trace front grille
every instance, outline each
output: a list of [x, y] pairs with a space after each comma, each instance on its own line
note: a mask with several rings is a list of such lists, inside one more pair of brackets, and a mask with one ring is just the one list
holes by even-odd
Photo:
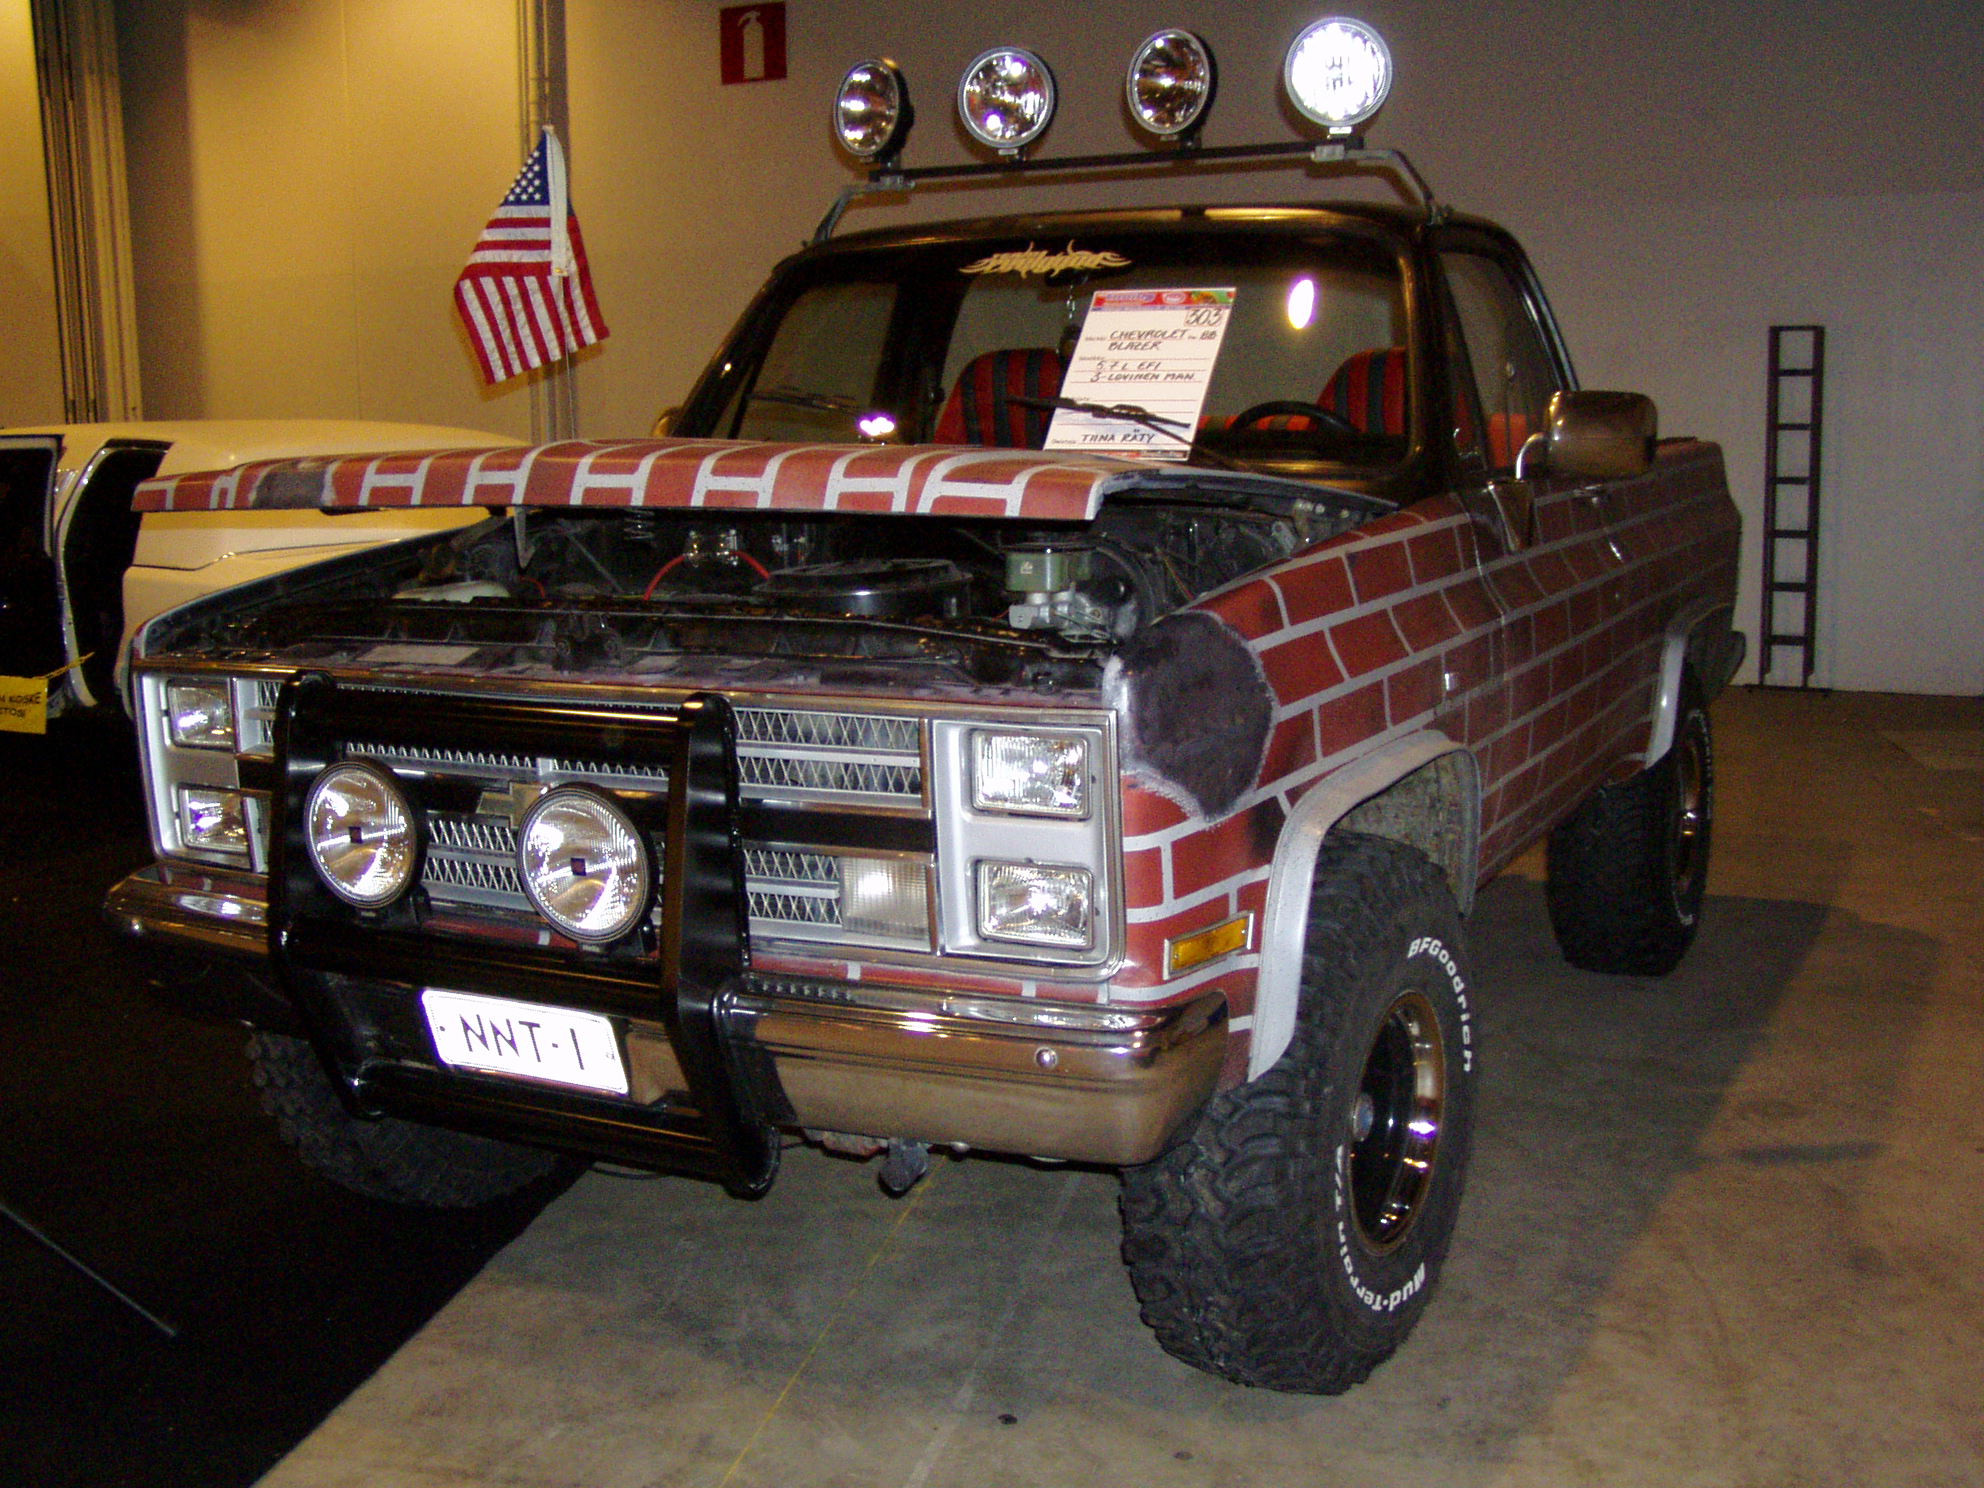
[[[667, 773], [657, 768], [588, 759], [582, 748], [538, 756], [406, 745], [367, 737], [344, 744], [343, 755], [375, 759], [401, 774], [428, 780], [436, 793], [479, 808], [428, 811], [422, 884], [431, 903], [457, 920], [483, 913], [536, 916], [518, 876], [515, 813], [527, 807], [532, 792], [512, 789], [582, 783], [624, 791], [665, 792]], [[822, 806], [831, 803], [921, 808], [923, 781], [920, 726], [915, 719], [805, 711], [738, 709], [741, 788], [745, 797]], [[742, 851], [749, 920], [753, 934], [825, 944], [882, 944], [929, 950], [928, 936], [877, 933], [867, 920], [852, 931], [843, 920], [841, 859], [835, 853], [747, 842]], [[659, 870], [665, 847], [658, 835], [649, 839], [651, 858]]]

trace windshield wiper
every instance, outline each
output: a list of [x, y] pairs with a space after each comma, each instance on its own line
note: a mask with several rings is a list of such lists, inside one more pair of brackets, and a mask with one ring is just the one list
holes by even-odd
[[[1050, 409], [1064, 409], [1130, 423], [1176, 438], [1191, 433], [1188, 423], [1157, 415], [1139, 405], [1129, 404], [1111, 405], [1059, 396], [1041, 397], [1008, 393], [1005, 401], [1023, 406]], [[1222, 468], [1250, 473], [1253, 468], [1203, 446], [1193, 433], [1185, 442], [1187, 458], [1197, 455]]]
[[842, 396], [810, 391], [788, 386], [752, 390], [747, 401], [765, 401], [817, 411], [847, 413], [856, 411], [855, 401]]

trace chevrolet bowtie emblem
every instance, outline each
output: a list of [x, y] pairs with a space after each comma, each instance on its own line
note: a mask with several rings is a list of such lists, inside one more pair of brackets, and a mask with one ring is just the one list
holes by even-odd
[[502, 790], [485, 790], [479, 796], [476, 811], [478, 815], [505, 817], [513, 829], [520, 829], [524, 817], [532, 806], [548, 787], [536, 782], [514, 782]]

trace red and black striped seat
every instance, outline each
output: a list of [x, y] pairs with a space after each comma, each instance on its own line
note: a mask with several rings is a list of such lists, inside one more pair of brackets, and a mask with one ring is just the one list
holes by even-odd
[[1404, 347], [1383, 347], [1356, 352], [1344, 360], [1325, 386], [1318, 400], [1320, 405], [1344, 418], [1359, 433], [1401, 437], [1407, 432], [1407, 355]]
[[1055, 350], [1043, 348], [1007, 348], [981, 354], [965, 365], [936, 424], [935, 442], [1014, 448], [1039, 448], [1043, 443], [1054, 410], [1018, 402], [1015, 398], [1050, 399], [1059, 393], [1064, 373], [1063, 361]]

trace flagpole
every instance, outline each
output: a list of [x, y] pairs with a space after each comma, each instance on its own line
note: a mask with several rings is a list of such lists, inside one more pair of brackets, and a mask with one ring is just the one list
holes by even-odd
[[[517, 0], [523, 151], [527, 158], [548, 127], [561, 140], [569, 135], [567, 103], [564, 0]], [[576, 437], [578, 422], [577, 377], [572, 355], [567, 351], [528, 378], [533, 442], [544, 443]]]

